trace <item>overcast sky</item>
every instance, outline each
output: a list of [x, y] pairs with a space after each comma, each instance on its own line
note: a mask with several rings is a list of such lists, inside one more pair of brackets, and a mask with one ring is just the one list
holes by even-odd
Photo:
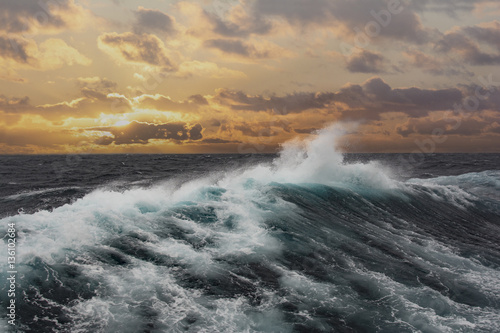
[[274, 152], [283, 142], [296, 137], [303, 138], [333, 122], [354, 122], [359, 125], [350, 128], [343, 141], [346, 150], [360, 152], [500, 152], [500, 8], [499, 1], [467, 0], [208, 0], [192, 1], [142, 0], [0, 0], [0, 153], [159, 153]]

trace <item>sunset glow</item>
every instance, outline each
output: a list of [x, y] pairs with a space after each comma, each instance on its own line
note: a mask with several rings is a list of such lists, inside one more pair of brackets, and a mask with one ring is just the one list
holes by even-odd
[[288, 139], [309, 135], [331, 123], [342, 121], [356, 121], [359, 126], [344, 137], [352, 152], [421, 152], [426, 141], [435, 152], [498, 152], [500, 133], [500, 23], [497, 19], [500, 7], [496, 1], [440, 1], [338, 0], [326, 1], [286, 0], [134, 1], [112, 0], [18, 0], [1, 2], [0, 27], [0, 154], [47, 153], [212, 153], [273, 152]]

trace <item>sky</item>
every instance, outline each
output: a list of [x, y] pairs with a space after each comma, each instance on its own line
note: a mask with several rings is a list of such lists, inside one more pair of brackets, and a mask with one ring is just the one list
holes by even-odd
[[287, 140], [305, 138], [331, 123], [349, 123], [340, 144], [343, 150], [354, 152], [500, 152], [500, 2], [484, 0], [207, 0], [191, 1], [157, 0], [0, 0], [0, 154], [141, 153], [273, 153]]

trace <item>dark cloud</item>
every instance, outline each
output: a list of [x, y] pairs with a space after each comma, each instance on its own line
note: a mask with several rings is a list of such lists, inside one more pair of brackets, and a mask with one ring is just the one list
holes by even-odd
[[198, 124], [191, 126], [185, 123], [177, 123], [155, 124], [134, 121], [125, 126], [105, 127], [92, 128], [87, 130], [107, 132], [111, 133], [112, 137], [102, 136], [97, 143], [104, 145], [108, 145], [112, 143], [117, 145], [128, 144], [147, 144], [151, 139], [162, 140], [171, 140], [180, 142], [185, 141], [202, 139], [202, 126]]
[[255, 16], [259, 15], [263, 15], [279, 17], [283, 17], [291, 23], [296, 24], [306, 25], [314, 23], [324, 23], [334, 18], [333, 12], [334, 10], [334, 1], [324, 0], [312, 0], [308, 1], [294, 0], [257, 0], [254, 4], [254, 9]]
[[260, 127], [256, 127], [255, 124], [249, 125], [251, 124], [243, 123], [234, 126], [234, 129], [242, 132], [243, 135], [253, 137], [272, 137], [277, 135], [281, 133], [268, 126], [270, 124], [266, 124], [267, 126]]
[[364, 93], [374, 102], [378, 104], [378, 109], [382, 112], [402, 112], [411, 117], [419, 117], [425, 115], [430, 111], [448, 110], [452, 108], [454, 104], [461, 102], [464, 96], [460, 90], [456, 88], [434, 90], [417, 88], [416, 87], [397, 89], [392, 89], [389, 85], [379, 78], [374, 78], [364, 83], [363, 88]]
[[380, 54], [371, 52], [367, 50], [362, 50], [361, 52], [354, 54], [347, 59], [347, 68], [350, 72], [357, 73], [381, 73], [385, 71], [386, 59]]
[[209, 123], [209, 126], [217, 127], [221, 126], [222, 122], [220, 120], [216, 119], [211, 119]]
[[108, 94], [116, 91], [117, 83], [112, 81], [105, 78], [93, 77], [95, 78], [78, 78], [76, 83], [79, 88], [83, 96], [93, 99], [105, 100]]
[[0, 95], [0, 110], [1, 114], [0, 118], [2, 122], [8, 125], [11, 125], [16, 123], [20, 120], [22, 115], [29, 110], [33, 108], [31, 107], [29, 97], [27, 96], [20, 98], [9, 98], [3, 95]]
[[250, 51], [246, 45], [242, 41], [238, 40], [214, 39], [216, 40], [208, 40], [204, 42], [205, 46], [210, 47], [216, 48], [224, 52], [229, 53], [234, 53], [239, 55], [248, 56], [250, 55]]
[[90, 99], [105, 100], [106, 100], [107, 96], [107, 94], [93, 89], [87, 88], [83, 88], [79, 91], [83, 94], [82, 95]]
[[133, 29], [136, 34], [149, 33], [159, 33], [169, 35], [174, 35], [176, 31], [174, 24], [174, 19], [170, 16], [158, 10], [148, 9], [141, 7], [139, 7], [134, 13], [136, 20]]
[[3, 95], [0, 95], [0, 110], [6, 111], [11, 110], [15, 110], [24, 109], [28, 107], [30, 107], [30, 100], [28, 96], [27, 96], [20, 98], [9, 98]]
[[404, 54], [409, 60], [409, 64], [421, 70], [426, 73], [437, 76], [442, 75], [452, 76], [457, 75], [462, 75], [473, 76], [474, 74], [466, 70], [462, 64], [453, 60], [449, 58], [444, 60], [444, 62], [433, 56], [422, 52], [417, 50], [412, 50], [404, 53]]
[[272, 24], [268, 21], [263, 19], [259, 16], [253, 17], [248, 17], [245, 21], [241, 22], [235, 23], [221, 19], [220, 17], [214, 14], [205, 11], [204, 14], [205, 16], [213, 26], [213, 31], [218, 34], [227, 37], [246, 37], [252, 34], [261, 35], [269, 34], [272, 29]]
[[[256, 0], [253, 7], [254, 17], [266, 16], [283, 18], [293, 25], [308, 26], [318, 25], [336, 27], [343, 26], [345, 34], [354, 36], [360, 31], [365, 33], [365, 29], [375, 29], [368, 23], [373, 22], [378, 24], [379, 29], [367, 33], [375, 37], [384, 37], [419, 44], [428, 42], [436, 32], [423, 26], [418, 15], [411, 6], [396, 6], [395, 15], [388, 12], [388, 2], [384, 0], [312, 0], [308, 1], [296, 0]], [[383, 17], [382, 13], [389, 13], [390, 17]], [[377, 22], [377, 18], [381, 20], [382, 24]]]
[[251, 58], [266, 58], [270, 56], [270, 53], [266, 51], [261, 51], [257, 50], [254, 46], [237, 39], [212, 39], [204, 42], [204, 45], [207, 47], [215, 48], [225, 53], [231, 54], [235, 54], [241, 56]]
[[318, 108], [322, 109], [327, 107], [328, 104], [333, 101], [334, 93], [296, 93], [287, 95], [283, 97], [273, 96], [267, 98], [261, 95], [253, 96], [248, 95], [241, 91], [219, 90], [215, 98], [219, 102], [223, 104], [230, 105], [232, 109], [236, 110], [269, 111], [278, 114], [298, 113], [309, 109]]
[[189, 138], [192, 140], [199, 140], [203, 138], [202, 132], [203, 130], [203, 126], [202, 128], [201, 124], [196, 124], [189, 129]]
[[53, 29], [62, 30], [72, 27], [75, 20], [75, 16], [82, 14], [82, 8], [75, 4], [73, 0], [36, 0], [16, 0], [14, 1], [2, 1], [2, 8], [0, 12], [0, 31], [4, 31], [8, 33], [27, 33], [31, 32], [36, 28], [42, 28], [42, 30], [49, 30]]
[[[472, 65], [495, 65], [500, 64], [500, 54], [494, 54], [483, 52], [478, 44], [463, 33], [463, 31], [454, 31], [446, 34], [437, 42], [435, 48], [438, 52], [445, 53], [455, 53], [461, 56], [463, 60]], [[471, 30], [469, 29], [475, 29], [478, 27], [468, 28], [470, 33], [473, 31], [476, 33], [485, 33], [480, 30]], [[487, 39], [491, 38], [491, 34], [485, 34], [483, 37]]]
[[208, 102], [206, 98], [199, 94], [194, 95], [190, 96], [188, 100], [192, 102], [193, 103], [200, 105], [208, 105]]
[[495, 47], [500, 51], [500, 22], [494, 21], [489, 24], [484, 26], [474, 26], [466, 27], [462, 29], [465, 33], [474, 38], [481, 41], [491, 45]]
[[457, 18], [459, 13], [464, 12], [467, 14], [471, 13], [478, 5], [485, 3], [491, 3], [491, 0], [422, 0], [420, 1], [413, 1], [412, 6], [418, 10], [422, 10], [434, 12], [443, 12], [454, 18]]
[[26, 47], [27, 45], [25, 41], [12, 37], [0, 36], [0, 57], [10, 59], [20, 63], [28, 63], [31, 57], [27, 54]]
[[475, 136], [486, 132], [490, 122], [483, 119], [476, 119], [472, 118], [456, 120], [452, 119], [448, 120], [444, 119], [436, 120], [428, 118], [423, 118], [421, 119], [411, 119], [406, 123], [396, 128], [396, 132], [403, 137], [407, 137], [413, 134], [416, 134], [429, 136], [436, 135], [442, 131], [446, 135]]
[[233, 140], [228, 140], [217, 138], [206, 138], [201, 141], [201, 143], [212, 144], [218, 144], [235, 143], [242, 143], [241, 141]]
[[94, 78], [78, 78], [77, 81], [77, 86], [80, 88], [88, 88], [96, 90], [102, 90], [111, 91], [117, 88], [117, 83], [106, 78], [92, 77]]
[[465, 96], [469, 99], [469, 103], [462, 103], [465, 104], [475, 105], [474, 109], [477, 111], [488, 110], [500, 110], [500, 86], [489, 85], [488, 80], [483, 78], [482, 77], [483, 83], [482, 81], [483, 87], [476, 84], [464, 85], [460, 85], [460, 87], [463, 91]]
[[431, 90], [433, 89], [409, 88], [393, 89], [380, 78], [374, 78], [367, 81], [362, 85], [349, 85], [336, 92], [329, 92], [313, 93], [299, 92], [280, 97], [276, 96], [267, 97], [260, 95], [252, 96], [240, 91], [220, 90], [214, 98], [218, 102], [229, 106], [234, 110], [265, 111], [283, 115], [291, 113], [297, 113], [316, 109], [331, 112], [340, 112], [350, 119], [378, 119], [381, 113], [392, 112], [399, 112], [404, 113], [411, 117], [419, 117], [427, 115], [431, 111], [448, 110], [452, 109], [454, 105], [462, 102], [464, 95], [461, 90], [456, 88]]
[[310, 134], [315, 132], [319, 130], [318, 128], [305, 128], [301, 129], [294, 129], [295, 132], [301, 134]]
[[167, 71], [171, 71], [175, 70], [175, 67], [169, 58], [163, 44], [159, 38], [153, 35], [147, 34], [138, 34], [127, 32], [122, 34], [112, 33], [106, 33], [98, 37], [101, 48], [109, 52], [117, 52], [120, 58], [128, 62], [143, 63], [161, 67]]

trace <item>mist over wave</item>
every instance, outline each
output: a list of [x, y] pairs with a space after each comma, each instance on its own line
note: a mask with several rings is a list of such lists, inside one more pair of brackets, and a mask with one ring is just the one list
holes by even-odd
[[[13, 221], [18, 229], [18, 270], [21, 276], [17, 297], [20, 319], [19, 330], [39, 332], [421, 332], [500, 332], [500, 171], [495, 169], [449, 176], [400, 180], [390, 177], [394, 173], [390, 166], [376, 161], [347, 163], [334, 144], [343, 132], [335, 126], [323, 130], [305, 141], [287, 143], [276, 159], [220, 172], [212, 171], [188, 180], [173, 177], [144, 186], [116, 189], [104, 186], [93, 190], [76, 201], [48, 210], [2, 218], [2, 232]], [[58, 186], [41, 193], [23, 193], [3, 200], [20, 200], [27, 196], [56, 195], [72, 189]], [[3, 305], [9, 302], [4, 288], [0, 296]]]

